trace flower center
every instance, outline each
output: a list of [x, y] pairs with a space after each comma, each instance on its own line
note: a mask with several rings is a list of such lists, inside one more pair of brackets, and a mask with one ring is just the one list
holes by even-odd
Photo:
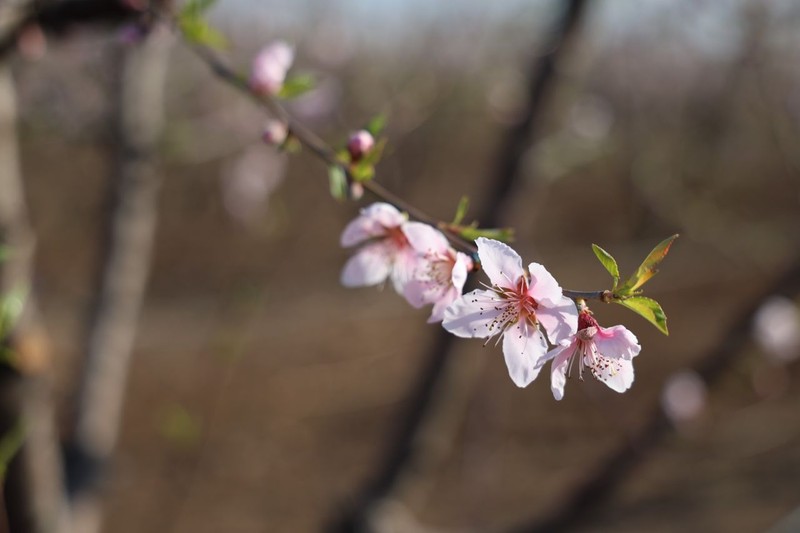
[[407, 238], [399, 225], [392, 227], [385, 227], [386, 235], [385, 239], [387, 239], [398, 248], [404, 248], [410, 246], [409, 242]]

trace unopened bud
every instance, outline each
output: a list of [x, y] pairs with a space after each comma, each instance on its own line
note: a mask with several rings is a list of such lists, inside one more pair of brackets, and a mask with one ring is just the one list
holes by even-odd
[[272, 119], [266, 122], [261, 136], [263, 141], [267, 144], [275, 146], [280, 146], [286, 141], [288, 134], [288, 127], [283, 121]]
[[373, 136], [367, 130], [359, 130], [351, 135], [347, 144], [347, 149], [353, 161], [358, 161], [373, 149], [375, 143]]
[[294, 60], [294, 48], [283, 41], [276, 41], [262, 49], [257, 55], [253, 62], [250, 80], [250, 84], [253, 90], [260, 93], [273, 95], [278, 93], [282, 88], [286, 75]]
[[351, 182], [349, 188], [349, 195], [350, 199], [354, 200], [358, 200], [362, 198], [364, 193], [364, 188], [362, 184], [358, 182]]

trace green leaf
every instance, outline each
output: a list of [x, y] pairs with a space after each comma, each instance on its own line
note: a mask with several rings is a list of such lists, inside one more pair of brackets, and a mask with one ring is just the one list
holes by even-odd
[[351, 166], [350, 170], [353, 180], [357, 182], [363, 182], [371, 180], [375, 174], [375, 170], [373, 165], [369, 164], [366, 160], [363, 160], [358, 163]]
[[385, 128], [387, 122], [388, 116], [384, 113], [380, 113], [382, 114], [377, 115], [370, 120], [364, 128], [374, 137], [378, 137], [382, 132]]
[[189, 42], [194, 44], [201, 45], [216, 49], [225, 48], [227, 45], [227, 41], [223, 34], [209, 25], [207, 22], [198, 16], [186, 16], [180, 15], [178, 19], [178, 25], [185, 39]]
[[316, 84], [315, 78], [309, 74], [303, 74], [289, 77], [284, 83], [277, 95], [278, 98], [288, 100], [296, 98], [315, 88]]
[[20, 419], [15, 424], [0, 440], [0, 481], [4, 480], [8, 466], [22, 446], [25, 440], [26, 434], [26, 430], [24, 425]]
[[659, 303], [653, 299], [641, 296], [633, 296], [628, 298], [620, 300], [614, 300], [618, 303], [637, 313], [646, 319], [664, 334], [668, 336], [667, 319], [665, 314]]
[[598, 245], [592, 244], [593, 251], [600, 262], [611, 275], [614, 281], [614, 290], [616, 287], [620, 278], [619, 269], [616, 261], [611, 255]]
[[474, 226], [463, 226], [457, 228], [458, 235], [467, 240], [473, 241], [479, 237], [484, 237], [508, 243], [514, 241], [514, 232], [513, 228], [478, 228]]
[[328, 170], [330, 192], [333, 197], [338, 200], [345, 200], [348, 196], [348, 184], [346, 175], [342, 167], [335, 165], [331, 165]]
[[361, 159], [360, 164], [366, 164], [372, 166], [377, 165], [380, 161], [384, 153], [387, 143], [387, 139], [383, 138], [378, 140], [373, 148]]
[[181, 9], [179, 13], [179, 17], [199, 17], [215, 4], [217, 0], [188, 0]]
[[642, 286], [658, 272], [657, 267], [666, 256], [669, 251], [672, 244], [679, 235], [675, 234], [658, 244], [648, 255], [636, 271], [619, 289], [616, 293], [623, 296], [632, 294]]
[[5, 336], [15, 325], [24, 308], [28, 292], [26, 287], [17, 287], [0, 299], [0, 336]]
[[469, 197], [465, 195], [460, 199], [453, 221], [453, 225], [459, 225], [463, 220], [465, 216], [469, 206]]

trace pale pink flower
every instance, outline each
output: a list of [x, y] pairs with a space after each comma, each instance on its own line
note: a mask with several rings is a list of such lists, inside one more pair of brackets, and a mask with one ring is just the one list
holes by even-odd
[[472, 260], [465, 254], [454, 250], [441, 232], [428, 225], [420, 224], [406, 228], [405, 233], [411, 245], [421, 257], [411, 280], [405, 286], [404, 296], [411, 305], [418, 308], [428, 304], [434, 304], [428, 323], [440, 322], [447, 307], [460, 296], [469, 271], [472, 267]]
[[396, 292], [403, 294], [405, 285], [412, 277], [419, 259], [419, 255], [410, 244], [407, 233], [417, 226], [425, 226], [418, 222], [408, 222], [407, 217], [390, 204], [377, 202], [361, 210], [360, 216], [350, 222], [341, 235], [341, 245], [345, 247], [361, 246], [345, 265], [341, 275], [341, 283], [348, 287], [368, 286], [380, 284], [390, 277]]
[[620, 325], [609, 328], [600, 327], [587, 308], [578, 313], [578, 331], [569, 339], [548, 353], [545, 359], [553, 359], [551, 371], [551, 389], [557, 401], [564, 397], [564, 386], [573, 366], [578, 364], [578, 377], [582, 380], [584, 368], [588, 368], [592, 375], [616, 392], [624, 392], [630, 388], [634, 379], [632, 360], [639, 353], [641, 348], [635, 335], [626, 328]]
[[288, 71], [294, 61], [294, 48], [283, 41], [275, 41], [264, 48], [258, 53], [253, 62], [250, 79], [250, 85], [256, 92], [273, 95], [278, 93], [282, 88]]
[[501, 242], [480, 237], [476, 241], [481, 264], [492, 284], [487, 290], [475, 290], [456, 300], [444, 313], [443, 327], [457, 336], [490, 339], [499, 335], [503, 336], [503, 352], [510, 376], [516, 385], [524, 387], [534, 380], [541, 369], [548, 346], [545, 332], [552, 343], [558, 343], [575, 334], [577, 327], [577, 310], [573, 301], [562, 295], [562, 289], [550, 273], [539, 263], [530, 263], [527, 273], [523, 268], [520, 256], [512, 249]]

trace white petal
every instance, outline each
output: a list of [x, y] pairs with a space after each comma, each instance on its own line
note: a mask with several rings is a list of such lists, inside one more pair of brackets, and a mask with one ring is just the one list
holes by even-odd
[[541, 325], [547, 333], [548, 337], [553, 344], [560, 344], [574, 335], [577, 331], [578, 313], [574, 302], [570, 298], [562, 297], [557, 305], [541, 304], [536, 311], [536, 317]]
[[620, 393], [624, 392], [630, 388], [634, 380], [634, 373], [632, 361], [624, 359], [613, 359], [597, 354], [595, 357], [595, 364], [592, 371], [593, 376], [613, 390]]
[[460, 292], [455, 290], [453, 287], [452, 289], [446, 293], [438, 300], [434, 303], [431, 314], [427, 322], [432, 323], [441, 322], [443, 319], [445, 311], [453, 302], [461, 296]]
[[503, 351], [510, 377], [518, 387], [525, 387], [537, 377], [545, 361], [544, 356], [547, 350], [547, 344], [543, 334], [536, 327], [532, 327], [522, 320], [507, 329], [503, 335]]
[[620, 358], [629, 360], [639, 354], [641, 348], [635, 335], [623, 326], [618, 325], [610, 328], [599, 328], [593, 339], [599, 353], [610, 358]]
[[562, 290], [555, 278], [540, 264], [535, 263], [531, 263], [528, 268], [531, 279], [530, 282], [529, 294], [539, 303], [557, 305], [560, 301], [562, 297]]
[[465, 254], [457, 251], [455, 264], [453, 265], [452, 276], [452, 283], [459, 293], [462, 291], [468, 275], [469, 270], [471, 269], [472, 263], [471, 259]]
[[380, 202], [371, 205], [361, 210], [361, 214], [346, 226], [340, 238], [340, 242], [343, 247], [348, 247], [356, 245], [369, 239], [386, 235], [386, 228], [397, 227], [404, 223], [405, 219], [401, 213], [395, 208], [389, 204]]
[[431, 253], [446, 253], [449, 248], [449, 244], [445, 236], [439, 231], [435, 229], [430, 225], [418, 222], [407, 222], [402, 225], [402, 230], [412, 247], [420, 254]]
[[475, 290], [457, 299], [445, 311], [442, 325], [448, 331], [459, 337], [476, 338], [486, 338], [499, 333], [499, 326], [495, 320], [502, 314], [503, 308], [499, 306], [505, 303], [497, 297], [493, 291]]
[[341, 275], [341, 283], [347, 287], [355, 287], [376, 285], [383, 282], [388, 276], [391, 269], [392, 259], [391, 254], [387, 251], [386, 246], [381, 243], [375, 243], [364, 247], [359, 250], [349, 259], [344, 268]]
[[524, 273], [520, 256], [510, 247], [498, 241], [481, 237], [476, 240], [481, 266], [493, 284], [500, 287], [510, 288], [514, 289], [518, 280]]
[[563, 398], [570, 358], [573, 355], [576, 348], [576, 343], [572, 343], [559, 346], [547, 353], [545, 359], [553, 359], [551, 366], [551, 390], [556, 400], [560, 400]]

